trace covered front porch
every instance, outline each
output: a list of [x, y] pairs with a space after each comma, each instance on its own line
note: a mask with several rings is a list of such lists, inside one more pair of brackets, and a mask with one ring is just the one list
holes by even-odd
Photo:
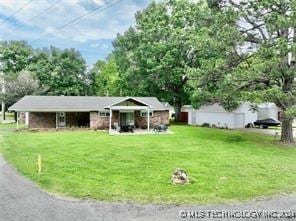
[[16, 112], [16, 124], [17, 130], [21, 128], [36, 129], [52, 129], [83, 128], [90, 128], [90, 116], [89, 112], [75, 112], [65, 111], [53, 112], [55, 111], [42, 112]]
[[151, 124], [150, 120], [153, 115], [153, 111], [147, 106], [113, 106], [108, 110], [110, 110], [109, 119], [109, 133], [111, 134], [130, 133], [147, 133], [151, 132]]

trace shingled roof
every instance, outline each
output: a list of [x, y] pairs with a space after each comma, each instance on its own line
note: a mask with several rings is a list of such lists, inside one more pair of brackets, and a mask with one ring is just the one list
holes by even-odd
[[125, 100], [132, 99], [138, 102], [148, 105], [153, 110], [168, 110], [156, 97], [108, 97], [86, 96], [25, 96], [9, 108], [8, 110], [13, 111], [92, 111], [105, 109], [112, 105]]

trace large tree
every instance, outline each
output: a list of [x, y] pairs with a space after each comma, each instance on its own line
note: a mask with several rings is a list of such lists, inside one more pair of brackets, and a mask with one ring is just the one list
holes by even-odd
[[114, 55], [111, 54], [107, 59], [106, 61], [100, 60], [98, 60], [90, 72], [92, 89], [92, 93], [96, 95], [103, 96], [118, 96], [122, 94], [119, 85], [119, 79], [118, 68], [115, 59]]
[[16, 75], [7, 77], [5, 82], [6, 92], [4, 93], [0, 93], [0, 98], [5, 101], [8, 106], [12, 105], [16, 102], [21, 98], [26, 95], [38, 94], [42, 94], [42, 93], [44, 89], [40, 88], [39, 82], [36, 78], [34, 74], [28, 71], [23, 70]]
[[62, 50], [54, 47], [50, 47], [49, 49], [38, 50], [35, 54], [34, 58], [34, 62], [29, 69], [36, 73], [36, 75], [42, 87], [46, 87], [48, 89], [45, 93], [49, 95], [85, 95], [89, 93], [88, 76], [86, 73], [86, 64], [79, 51], [72, 49], [66, 49]]
[[[218, 1], [210, 1], [211, 5], [216, 12], [224, 14], [233, 13], [237, 15], [235, 26], [236, 26], [236, 32], [232, 32], [219, 40], [225, 43], [235, 33], [239, 34], [234, 39], [232, 51], [226, 52], [220, 51], [226, 57], [217, 65], [217, 61], [212, 62], [209, 68], [205, 70], [205, 75], [196, 77], [199, 79], [194, 85], [209, 98], [216, 100], [225, 105], [229, 109], [233, 109], [239, 102], [237, 101], [248, 100], [255, 103], [264, 102], [275, 102], [282, 110], [282, 126], [281, 141], [289, 143], [293, 142], [292, 122], [296, 114], [295, 106], [296, 104], [296, 86], [295, 53], [296, 47], [295, 43], [296, 11], [296, 1], [284, 0], [264, 0], [260, 1], [254, 0], [250, 0], [232, 1], [234, 0]], [[202, 100], [201, 93], [196, 92], [194, 95], [194, 100]], [[221, 24], [218, 31], [223, 30], [223, 26]], [[202, 85], [201, 82], [209, 82]], [[214, 84], [215, 89], [211, 90]]]
[[[32, 61], [33, 49], [24, 41], [1, 41], [0, 44], [0, 66], [1, 88], [1, 94], [5, 93], [6, 86], [5, 82], [6, 82], [5, 78], [12, 78], [16, 77], [17, 73], [18, 73], [26, 68]], [[5, 114], [6, 108], [7, 108], [3, 99], [2, 98], [2, 103], [1, 107], [2, 111], [2, 119], [5, 120]]]
[[198, 2], [181, 0], [181, 1], [174, 0], [150, 4], [146, 9], [136, 14], [136, 24], [123, 34], [118, 36], [114, 43], [114, 52], [119, 68], [119, 72], [123, 90], [129, 94], [134, 95], [155, 96], [174, 105], [176, 112], [176, 117], [178, 121], [181, 107], [189, 102], [189, 96], [191, 89], [187, 83], [188, 79], [187, 74], [188, 70], [195, 68], [200, 66], [199, 56], [205, 56], [197, 50], [198, 44], [195, 44], [197, 36], [203, 38], [202, 28], [206, 27], [209, 22], [207, 19], [210, 15], [205, 3], [201, 1]]
[[33, 50], [30, 45], [29, 45], [24, 41], [3, 41], [1, 42], [0, 43], [0, 55], [1, 71], [6, 75], [13, 75], [23, 70], [32, 62], [33, 54]]

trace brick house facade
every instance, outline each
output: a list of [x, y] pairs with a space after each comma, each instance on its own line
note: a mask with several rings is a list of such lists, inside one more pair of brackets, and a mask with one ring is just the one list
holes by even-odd
[[[92, 129], [109, 129], [109, 117], [100, 117], [98, 111], [93, 111], [91, 112], [82, 112], [78, 113], [74, 112], [70, 112], [66, 113], [66, 127], [88, 127]], [[56, 123], [56, 113], [50, 112], [52, 113], [42, 112], [31, 112], [29, 115], [29, 128], [33, 129], [42, 128], [57, 128]], [[154, 111], [152, 116], [150, 118], [150, 124], [152, 128], [157, 125], [162, 124], [169, 125], [169, 110], [165, 111]], [[147, 129], [147, 117], [141, 117], [140, 111], [134, 111], [134, 116], [135, 128]], [[119, 122], [119, 111], [113, 111], [112, 118], [112, 124]], [[82, 118], [83, 120], [81, 125], [78, 120]]]
[[[90, 112], [90, 128], [93, 129], [108, 129], [109, 127], [109, 118], [107, 117], [100, 117], [98, 113], [98, 112], [93, 111], [95, 112]], [[162, 124], [168, 125], [169, 123], [169, 112], [170, 111], [167, 110], [163, 111], [153, 111], [153, 116], [150, 117], [150, 123], [151, 127], [153, 127], [157, 125]], [[134, 124], [136, 128], [147, 129], [147, 117], [141, 117], [140, 112], [141, 111], [134, 111]], [[115, 123], [119, 123], [119, 111], [113, 111], [112, 116], [111, 122], [112, 126]]]
[[68, 128], [79, 127], [95, 129], [109, 129], [109, 131], [126, 126], [132, 126], [135, 128], [147, 129], [148, 131], [157, 125], [163, 124], [168, 125], [169, 123], [169, 110], [164, 107], [156, 98], [152, 97], [78, 97], [56, 96], [25, 96], [25, 97], [8, 109], [15, 111], [20, 115], [20, 113], [26, 112], [26, 122], [28, 122], [28, 127], [33, 129], [44, 128]]

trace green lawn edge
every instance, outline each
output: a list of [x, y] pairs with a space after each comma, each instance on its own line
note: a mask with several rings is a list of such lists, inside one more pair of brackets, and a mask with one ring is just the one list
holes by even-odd
[[[294, 172], [296, 168], [296, 152], [294, 147], [281, 145], [270, 136], [239, 131], [202, 128], [180, 125], [173, 125], [171, 128], [174, 134], [166, 135], [110, 136], [106, 133], [91, 131], [37, 132], [13, 132], [12, 127], [7, 129], [3, 124], [0, 129], [2, 134], [0, 140], [1, 146], [0, 150], [9, 163], [15, 167], [20, 173], [37, 183], [42, 188], [51, 193], [69, 197], [110, 201], [165, 204], [197, 204], [224, 203], [244, 201], [256, 198], [267, 197], [276, 194], [294, 192], [296, 188]], [[176, 167], [180, 167], [188, 171], [191, 184], [183, 186], [175, 186], [170, 183], [170, 175]], [[41, 154], [43, 161], [43, 173], [37, 174], [37, 154]]]

